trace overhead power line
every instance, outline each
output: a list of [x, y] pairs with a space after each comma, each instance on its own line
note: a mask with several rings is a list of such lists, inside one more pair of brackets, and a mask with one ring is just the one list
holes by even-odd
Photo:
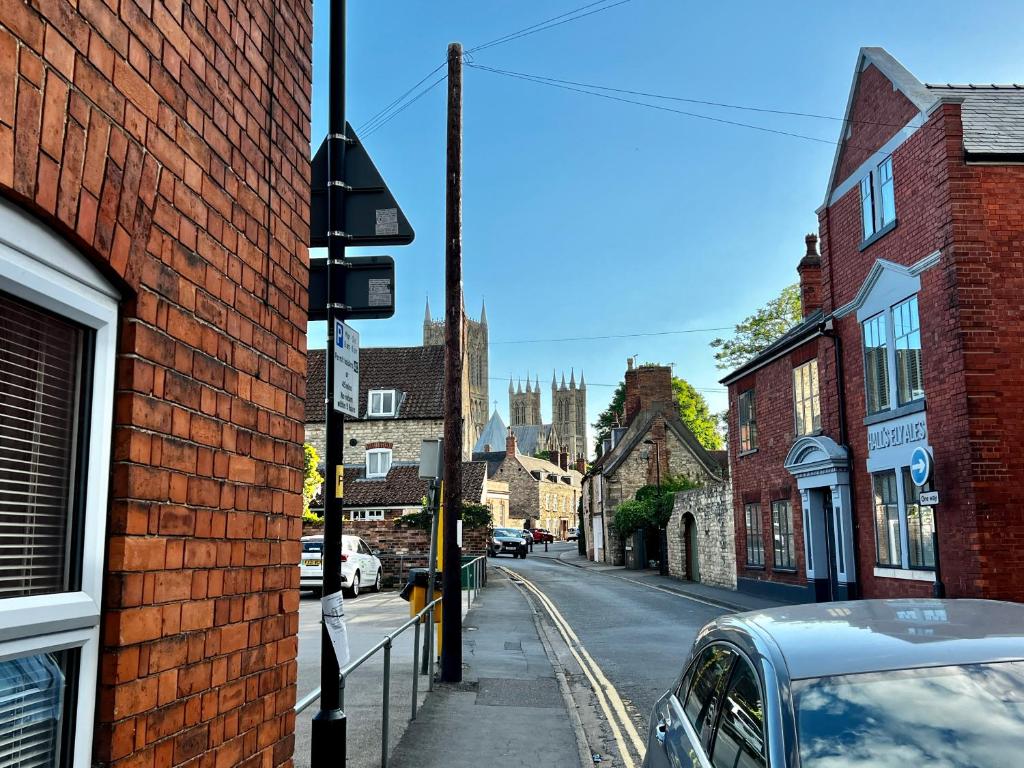
[[[609, 0], [598, 0], [588, 4], [508, 34], [499, 37], [468, 49], [467, 53], [477, 52], [534, 34], [542, 32], [625, 4], [633, 0], [618, 0], [609, 4]], [[593, 8], [601, 4], [603, 7]]]
[[415, 103], [442, 82], [447, 79], [447, 74], [445, 74], [423, 89], [414, 97], [399, 108], [393, 111], [384, 119], [380, 121], [363, 136], [364, 140], [379, 130], [396, 117]]
[[652, 332], [642, 332], [623, 334], [601, 335], [553, 338], [543, 339], [524, 339], [489, 341], [491, 345], [500, 344], [504, 345], [519, 344], [547, 343], [577, 341], [583, 341], [665, 336], [696, 333], [708, 333], [733, 330], [733, 326], [725, 327], [699, 328]]
[[[704, 387], [699, 387], [695, 386], [692, 388], [700, 392], [717, 393], [724, 393], [728, 391], [726, 388]], [[587, 381], [586, 384], [587, 387], [601, 387], [616, 388], [622, 385], [622, 382], [615, 384], [592, 382]], [[509, 378], [503, 377], [487, 377], [489, 381], [498, 381], [506, 383], [509, 381]]]
[[434, 74], [445, 66], [446, 61], [442, 61], [439, 65], [429, 72], [415, 84], [402, 94], [362, 124], [358, 130], [360, 133], [372, 127], [378, 122], [390, 111], [403, 101], [406, 97], [420, 86]]
[[732, 120], [627, 98], [584, 88], [567, 85], [562, 83], [482, 65], [466, 63], [471, 68], [550, 87], [619, 102], [717, 123], [724, 124], [830, 145], [835, 145], [839, 142], [809, 135]]

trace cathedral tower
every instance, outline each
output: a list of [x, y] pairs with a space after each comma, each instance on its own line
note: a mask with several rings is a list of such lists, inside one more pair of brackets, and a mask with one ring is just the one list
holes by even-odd
[[[468, 437], [468, 444], [472, 446], [485, 427], [489, 416], [488, 359], [488, 328], [485, 303], [482, 303], [480, 318], [476, 322], [464, 314], [466, 325], [464, 340], [464, 366], [468, 369], [470, 419], [466, 426], [472, 431]], [[423, 329], [423, 346], [444, 345], [445, 325], [444, 320], [433, 321], [428, 300], [426, 305]]]
[[510, 377], [508, 393], [509, 397], [509, 404], [510, 426], [538, 426], [542, 424], [541, 414], [539, 376], [535, 383], [531, 383], [527, 376], [526, 387], [524, 392], [521, 379], [514, 388]]
[[572, 370], [568, 385], [562, 372], [560, 384], [553, 372], [552, 381], [552, 423], [557, 434], [572, 458], [587, 452], [586, 429], [586, 385], [582, 372], [579, 384], [576, 383], [574, 370]]

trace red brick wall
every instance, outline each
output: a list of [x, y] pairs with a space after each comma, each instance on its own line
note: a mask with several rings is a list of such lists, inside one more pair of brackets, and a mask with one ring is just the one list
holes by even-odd
[[919, 111], [901, 92], [894, 90], [891, 82], [873, 65], [869, 65], [860, 75], [858, 88], [853, 97], [849, 135], [842, 149], [836, 171], [835, 183], [839, 184], [874, 152], [908, 123]]
[[124, 1], [120, 3], [0, 0], [0, 192], [64, 234], [124, 289], [115, 420], [95, 763], [116, 766], [287, 766], [292, 755], [295, 689], [305, 352], [311, 21], [311, 3]]
[[[729, 386], [729, 433], [734, 506], [737, 576], [742, 579], [770, 580], [793, 585], [805, 585], [807, 581], [804, 556], [802, 507], [795, 479], [784, 467], [786, 457], [795, 439], [795, 415], [792, 384], [793, 368], [806, 362], [818, 355], [820, 367], [819, 340], [812, 339], [786, 355]], [[774, 570], [771, 502], [789, 498], [793, 512], [793, 525], [796, 556], [796, 573]], [[757, 451], [745, 454], [739, 451], [738, 396], [752, 387], [755, 391], [758, 436]], [[765, 550], [765, 568], [761, 569], [746, 567], [746, 528], [745, 505], [749, 503], [759, 503]], [[821, 349], [827, 351], [827, 343], [821, 343]]]
[[626, 425], [636, 413], [649, 407], [655, 402], [668, 403], [673, 402], [673, 396], [671, 378], [671, 368], [667, 366], [649, 365], [644, 365], [634, 368], [629, 368], [625, 374], [625, 400], [624, 404]]

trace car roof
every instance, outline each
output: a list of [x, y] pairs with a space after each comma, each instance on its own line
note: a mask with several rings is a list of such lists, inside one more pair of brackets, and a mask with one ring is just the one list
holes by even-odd
[[984, 600], [897, 599], [893, 600], [867, 600], [797, 605], [725, 616], [716, 621], [710, 635], [735, 637], [737, 631], [751, 636], [752, 644], [767, 656], [781, 656], [791, 679], [886, 671], [913, 668], [971, 664], [1024, 659], [1024, 604]]

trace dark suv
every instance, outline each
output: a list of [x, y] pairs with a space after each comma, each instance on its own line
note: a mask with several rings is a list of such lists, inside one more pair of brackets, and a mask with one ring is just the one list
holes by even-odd
[[525, 559], [527, 555], [528, 545], [523, 533], [515, 529], [503, 528], [496, 528], [492, 533], [492, 537], [488, 547], [488, 555], [494, 557], [500, 554], [510, 554], [514, 557]]

